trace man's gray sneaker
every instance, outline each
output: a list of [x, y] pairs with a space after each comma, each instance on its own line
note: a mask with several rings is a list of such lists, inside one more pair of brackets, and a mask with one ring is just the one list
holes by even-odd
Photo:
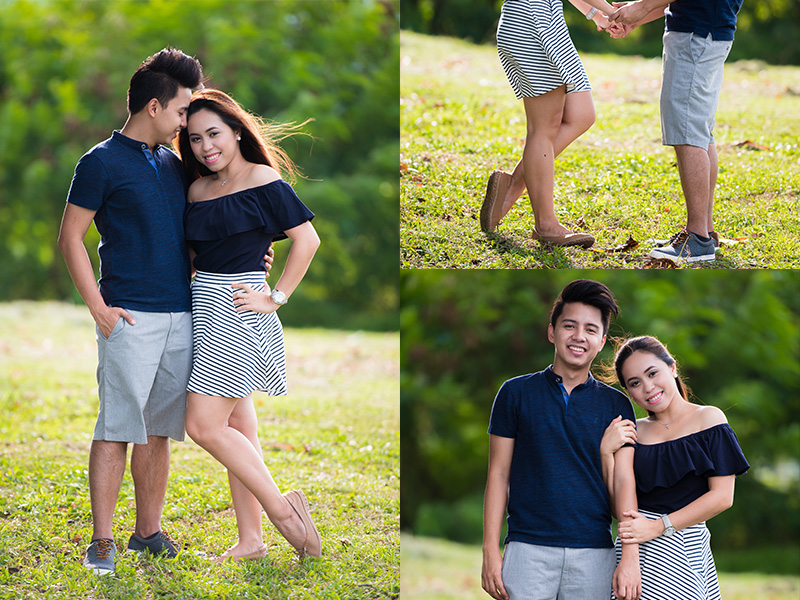
[[[670, 238], [666, 239], [652, 238], [648, 239], [646, 243], [651, 244], [657, 248], [662, 248], [662, 247], [671, 245], [687, 230], [684, 228], [677, 233], [673, 234]], [[715, 247], [715, 252], [718, 253], [721, 251], [720, 243], [718, 234], [713, 230], [709, 235], [713, 242]]]
[[666, 259], [675, 262], [690, 262], [713, 261], [715, 257], [715, 247], [713, 239], [703, 242], [695, 233], [683, 230], [670, 245], [659, 248], [655, 248], [649, 252], [649, 256], [653, 258]]
[[128, 550], [139, 551], [147, 551], [154, 555], [164, 553], [167, 558], [174, 558], [179, 553], [180, 549], [177, 543], [170, 538], [164, 531], [159, 531], [147, 538], [143, 538], [133, 533], [128, 543]]
[[85, 567], [100, 576], [113, 574], [115, 569], [115, 561], [116, 547], [114, 541], [109, 539], [100, 539], [98, 540], [93, 540], [87, 549], [86, 556], [83, 563]]

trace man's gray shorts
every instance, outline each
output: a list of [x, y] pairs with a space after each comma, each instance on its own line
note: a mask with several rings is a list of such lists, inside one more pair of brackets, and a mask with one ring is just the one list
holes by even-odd
[[706, 38], [691, 33], [666, 31], [663, 38], [663, 72], [660, 108], [663, 145], [689, 145], [705, 148], [714, 143], [713, 130], [723, 76], [724, 64], [732, 46], [733, 41], [713, 41], [710, 35]]
[[509, 542], [505, 549], [502, 570], [503, 584], [511, 600], [607, 600], [611, 597], [613, 573], [617, 565], [614, 548], [572, 548], [543, 546], [517, 542]]
[[128, 310], [137, 324], [131, 325], [121, 317], [106, 340], [97, 327], [99, 412], [93, 439], [147, 444], [147, 436], [161, 436], [183, 441], [185, 433], [186, 387], [191, 370], [192, 356], [192, 321], [190, 312], [159, 313]]

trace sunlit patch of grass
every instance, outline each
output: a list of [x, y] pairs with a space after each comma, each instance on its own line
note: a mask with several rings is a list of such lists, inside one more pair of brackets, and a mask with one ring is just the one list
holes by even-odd
[[[556, 211], [562, 223], [593, 233], [598, 241], [591, 250], [544, 247], [530, 238], [534, 220], [526, 193], [493, 234], [480, 232], [479, 214], [489, 173], [495, 169], [512, 170], [521, 155], [526, 125], [521, 103], [514, 98], [493, 47], [405, 32], [401, 36], [401, 266], [405, 268], [660, 268], [666, 265], [646, 259], [650, 238], [667, 238], [685, 224], [686, 212], [673, 150], [661, 145], [659, 107], [661, 60], [609, 55], [582, 56], [592, 84], [597, 117], [595, 125], [556, 160]], [[728, 242], [717, 261], [692, 268], [795, 268], [800, 261], [800, 91], [792, 87], [800, 77], [800, 67], [773, 67], [750, 61], [727, 65], [715, 131], [720, 166], [715, 205], [715, 228]], [[632, 237], [639, 245], [627, 251], [612, 251]]]

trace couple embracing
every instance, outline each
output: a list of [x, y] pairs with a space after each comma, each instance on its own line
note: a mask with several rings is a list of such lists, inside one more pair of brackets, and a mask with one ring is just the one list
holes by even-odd
[[[564, 287], [552, 309], [547, 337], [555, 349], [554, 363], [541, 372], [509, 379], [501, 387], [491, 408], [489, 466], [485, 496], [482, 586], [494, 599], [503, 600], [712, 600], [721, 597], [705, 522], [733, 504], [735, 477], [750, 468], [722, 410], [693, 403], [679, 375], [677, 363], [662, 342], [650, 336], [633, 337], [620, 344], [608, 374], [648, 416], [637, 421], [628, 397], [591, 376], [590, 365], [605, 344], [611, 316], [618, 313], [617, 301], [606, 285], [590, 280], [577, 280]], [[503, 518], [507, 511], [508, 532], [503, 554], [499, 546]], [[615, 552], [610, 529], [613, 514], [619, 521]]]
[[[320, 242], [310, 221], [314, 216], [280, 175], [294, 173], [294, 165], [274, 142], [275, 133], [220, 90], [204, 89], [201, 63], [178, 50], [169, 47], [146, 59], [130, 79], [127, 120], [123, 128], [82, 156], [75, 170], [59, 235], [59, 245], [74, 283], [97, 325], [99, 411], [89, 457], [89, 484], [94, 532], [83, 565], [100, 576], [114, 572], [116, 548], [111, 524], [126, 464], [127, 446], [132, 442], [131, 467], [136, 499], [136, 522], [127, 549], [175, 557], [181, 546], [160, 528], [170, 460], [170, 438], [182, 442], [186, 433], [227, 468], [237, 523], [239, 541], [221, 556], [236, 559], [264, 557], [267, 549], [262, 540], [261, 509], [300, 556], [321, 554], [321, 542], [304, 494], [298, 490], [281, 493], [263, 461], [252, 394], [257, 389], [272, 395], [286, 395], [286, 374], [282, 326], [277, 314], [303, 278]], [[272, 260], [271, 242], [288, 238], [292, 243], [285, 267], [273, 290], [265, 283]], [[83, 240], [93, 220], [100, 235], [100, 277], [98, 286]], [[180, 157], [167, 146], [177, 138]]]

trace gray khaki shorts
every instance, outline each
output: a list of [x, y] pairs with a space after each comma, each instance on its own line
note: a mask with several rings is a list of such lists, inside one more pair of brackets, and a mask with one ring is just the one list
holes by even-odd
[[616, 567], [615, 552], [613, 548], [572, 548], [543, 546], [517, 542], [509, 542], [505, 549], [502, 571], [503, 584], [511, 600], [607, 600], [611, 597], [613, 573]]
[[131, 325], [121, 317], [107, 339], [96, 326], [98, 349], [98, 362], [97, 375], [99, 399], [99, 411], [93, 439], [146, 444], [148, 436], [162, 436], [183, 442], [185, 434], [186, 387], [191, 370], [192, 356], [192, 321], [190, 312], [159, 313], [128, 310], [137, 324]]
[[690, 33], [666, 31], [663, 38], [663, 72], [660, 108], [663, 145], [689, 145], [705, 148], [714, 143], [713, 130], [723, 76], [724, 64], [732, 46], [732, 41], [713, 41], [710, 35], [706, 38]]

